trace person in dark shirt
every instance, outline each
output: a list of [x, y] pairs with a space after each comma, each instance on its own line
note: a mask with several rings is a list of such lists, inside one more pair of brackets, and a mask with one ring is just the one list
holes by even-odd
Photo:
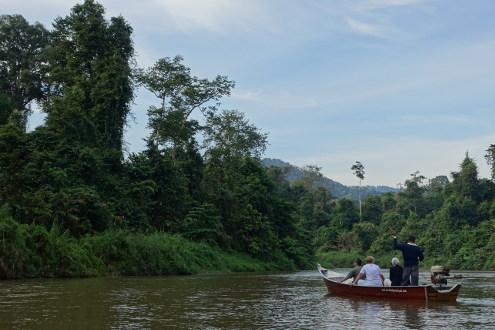
[[361, 259], [357, 258], [353, 261], [353, 265], [354, 267], [341, 282], [343, 282], [351, 278], [352, 278], [353, 282], [358, 275], [361, 270], [362, 263]]
[[392, 286], [401, 286], [403, 279], [403, 269], [400, 265], [400, 262], [398, 258], [394, 257], [395, 258], [392, 258], [391, 264], [392, 264], [389, 271], [389, 277]]
[[416, 240], [415, 236], [411, 235], [408, 239], [407, 243], [399, 243], [396, 236], [394, 236], [393, 247], [394, 249], [402, 251], [404, 261], [403, 274], [403, 278], [402, 285], [408, 285], [408, 281], [412, 286], [417, 286], [419, 281], [419, 262], [424, 260], [423, 250], [415, 244]]

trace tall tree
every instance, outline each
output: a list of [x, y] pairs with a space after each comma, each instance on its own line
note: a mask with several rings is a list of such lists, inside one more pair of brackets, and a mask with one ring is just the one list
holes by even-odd
[[324, 175], [320, 172], [322, 168], [316, 165], [306, 165], [301, 169], [303, 170], [303, 174], [302, 178], [297, 181], [301, 183], [303, 187], [309, 191], [312, 191], [316, 189], [319, 182], [323, 176]]
[[139, 83], [145, 87], [159, 98], [163, 109], [167, 108], [169, 104], [173, 104], [175, 100], [181, 98], [186, 88], [191, 85], [193, 78], [190, 72], [190, 68], [183, 64], [183, 57], [179, 56], [175, 56], [174, 58], [165, 57], [160, 59], [151, 67], [144, 70], [139, 68], [137, 71], [136, 77]]
[[[16, 164], [20, 174], [15, 178], [0, 177], [8, 203], [16, 219], [25, 222], [36, 222], [50, 226], [54, 223], [76, 236], [103, 230], [119, 218], [119, 214], [115, 211], [120, 200], [119, 178], [122, 168], [122, 137], [132, 95], [131, 72], [132, 42], [130, 36], [132, 30], [121, 17], [105, 20], [103, 7], [91, 0], [87, 0], [82, 4], [76, 5], [68, 16], [57, 19], [50, 35], [50, 43], [42, 53], [46, 61], [49, 92], [42, 108], [47, 112], [47, 121], [45, 125], [27, 134], [25, 138], [15, 138], [20, 142], [18, 148], [11, 152], [11, 164]], [[7, 145], [13, 138], [13, 131], [6, 130], [0, 136], [0, 152], [8, 149]], [[0, 157], [0, 167], [11, 170], [8, 157]], [[18, 199], [10, 192], [22, 191]]]
[[172, 149], [172, 156], [175, 160], [178, 149], [183, 148], [199, 128], [197, 122], [188, 118], [196, 108], [205, 113], [215, 111], [216, 107], [211, 105], [211, 101], [217, 101], [221, 98], [229, 95], [235, 83], [224, 76], [218, 75], [214, 80], [201, 79], [191, 74], [190, 68], [184, 65], [182, 56], [177, 56], [172, 59], [167, 57], [159, 59], [151, 68], [137, 70], [136, 76], [139, 83], [157, 96], [160, 100], [160, 107], [153, 106], [148, 109], [149, 125], [152, 131], [150, 139], [154, 143], [160, 146]]
[[479, 187], [478, 170], [477, 166], [474, 160], [470, 158], [467, 152], [462, 162], [460, 168], [460, 172], [453, 172], [452, 175], [453, 178], [452, 187], [454, 191], [457, 195], [477, 201], [480, 195]]
[[196, 135], [204, 130], [196, 120], [189, 117], [196, 108], [209, 117], [214, 116], [216, 108], [212, 106], [211, 101], [218, 101], [224, 96], [229, 95], [234, 83], [223, 76], [218, 76], [212, 80], [198, 78], [192, 75], [190, 68], [183, 64], [183, 57], [177, 56], [172, 59], [167, 57], [159, 59], [151, 68], [137, 70], [136, 77], [139, 84], [143, 86], [158, 97], [160, 101], [160, 106], [151, 106], [148, 111], [149, 119], [148, 123], [151, 133], [147, 140], [147, 149], [144, 156], [151, 161], [150, 179], [157, 183], [157, 188], [153, 197], [153, 204], [151, 216], [153, 227], [171, 229], [180, 227], [179, 221], [187, 212], [189, 207], [195, 208], [196, 199], [200, 199], [200, 190], [203, 173], [203, 160], [199, 152], [199, 146], [196, 139]]
[[480, 213], [478, 209], [478, 204], [482, 201], [484, 190], [478, 177], [478, 171], [477, 166], [473, 159], [471, 159], [467, 152], [460, 166], [460, 170], [457, 172], [452, 172], [453, 181], [448, 187], [448, 196], [442, 208], [446, 215], [448, 220], [457, 225], [464, 224], [476, 224], [481, 220]]
[[124, 128], [130, 109], [130, 103], [133, 97], [133, 90], [131, 78], [131, 62], [133, 54], [133, 47], [131, 37], [132, 29], [122, 17], [112, 17], [109, 22], [105, 19], [103, 6], [91, 0], [87, 0], [82, 4], [76, 5], [68, 16], [55, 20], [51, 46], [48, 50], [48, 58], [50, 66], [49, 78], [54, 92], [45, 109], [48, 113], [47, 123], [50, 128], [58, 131], [67, 139], [67, 143], [79, 143], [86, 146], [113, 150], [121, 157]]
[[267, 143], [267, 134], [262, 132], [245, 118], [244, 114], [238, 111], [232, 111], [225, 110], [218, 114], [212, 113], [208, 115], [205, 127], [204, 146], [206, 149], [206, 158], [217, 157], [221, 157], [226, 160], [230, 160], [243, 157], [253, 157], [258, 158], [264, 153]]
[[491, 176], [492, 180], [495, 180], [495, 144], [491, 144], [487, 150], [486, 149], [486, 153], [485, 158], [489, 166], [491, 166]]
[[167, 57], [159, 59], [153, 66], [144, 70], [142, 69], [137, 70], [136, 76], [139, 83], [145, 87], [159, 98], [161, 102], [161, 107], [163, 111], [179, 110], [183, 112], [186, 120], [194, 110], [198, 109], [204, 112], [208, 109], [207, 104], [211, 101], [217, 101], [224, 96], [228, 96], [235, 83], [224, 76], [218, 75], [213, 80], [205, 79], [201, 79], [195, 76], [191, 75], [190, 68], [183, 64], [183, 57], [177, 56], [172, 59]]
[[384, 209], [383, 205], [382, 200], [379, 196], [370, 196], [366, 198], [363, 204], [363, 215], [364, 221], [369, 222], [374, 224], [378, 224], [381, 220]]
[[[207, 190], [218, 194], [218, 189], [228, 189], [235, 190], [242, 177], [238, 169], [242, 164], [246, 164], [246, 168], [250, 169], [251, 164], [259, 162], [259, 158], [266, 148], [267, 140], [267, 136], [247, 120], [242, 113], [235, 111], [224, 111], [219, 114], [210, 114], [205, 125], [204, 136], [204, 140], [206, 171]], [[255, 170], [259, 173], [258, 163]], [[209, 189], [213, 187], [219, 188], [211, 190]], [[227, 196], [217, 196], [223, 198]]]
[[48, 43], [48, 32], [40, 23], [30, 24], [20, 15], [1, 15], [0, 20], [0, 126], [10, 120], [23, 130], [25, 130], [30, 110], [31, 101], [40, 101], [45, 98], [46, 92], [44, 72], [43, 53]]
[[337, 225], [343, 228], [349, 229], [359, 220], [359, 216], [354, 203], [348, 199], [344, 198], [336, 201], [332, 216], [332, 222]]
[[423, 210], [422, 206], [424, 206], [423, 195], [425, 188], [423, 186], [423, 182], [426, 178], [417, 171], [410, 174], [410, 179], [405, 181], [405, 189], [399, 192], [398, 197], [398, 204], [400, 209], [407, 213], [411, 213], [418, 214], [418, 212]]
[[362, 209], [361, 192], [361, 188], [362, 180], [364, 180], [365, 176], [365, 171], [364, 166], [361, 162], [357, 161], [356, 161], [354, 165], [352, 165], [351, 169], [353, 173], [359, 180], [358, 198], [359, 200], [359, 210], [360, 220], [362, 220]]

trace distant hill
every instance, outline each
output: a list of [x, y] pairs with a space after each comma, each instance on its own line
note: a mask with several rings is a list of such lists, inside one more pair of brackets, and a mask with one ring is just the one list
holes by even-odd
[[[340, 198], [348, 198], [354, 200], [358, 200], [358, 186], [347, 186], [324, 176], [318, 179], [318, 185], [328, 190], [332, 196]], [[295, 181], [302, 178], [304, 175], [304, 170], [287, 162], [277, 159], [266, 158], [262, 160], [263, 165], [267, 167], [275, 167], [284, 168], [286, 171], [285, 178], [289, 181]], [[386, 186], [361, 186], [361, 194], [363, 198], [370, 195], [376, 195], [391, 192], [397, 192], [398, 189]]]

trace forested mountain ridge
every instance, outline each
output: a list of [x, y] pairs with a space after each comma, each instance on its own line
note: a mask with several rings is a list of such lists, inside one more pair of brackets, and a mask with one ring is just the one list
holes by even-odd
[[[360, 192], [362, 198], [373, 195], [377, 195], [390, 192], [397, 192], [398, 189], [386, 186], [373, 186], [365, 185], [361, 187], [355, 186], [347, 186], [343, 184], [324, 176], [322, 176], [317, 179], [317, 185], [326, 189], [333, 197], [342, 198], [346, 198], [357, 201]], [[267, 167], [277, 167], [283, 169], [284, 176], [288, 181], [293, 182], [303, 179], [305, 175], [308, 175], [308, 170], [301, 168], [279, 159], [265, 158], [262, 161], [263, 165]]]

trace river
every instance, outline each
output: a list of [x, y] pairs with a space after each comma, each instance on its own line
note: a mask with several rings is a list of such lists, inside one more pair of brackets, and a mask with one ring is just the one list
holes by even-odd
[[[316, 271], [269, 274], [219, 274], [173, 277], [113, 277], [107, 278], [0, 281], [0, 329], [70, 329], [212, 329], [401, 329], [495, 329], [495, 272], [455, 272], [468, 277], [461, 281], [463, 287], [457, 303], [429, 305], [389, 301], [344, 298], [327, 295], [324, 285]], [[423, 279], [428, 275], [422, 274]]]

